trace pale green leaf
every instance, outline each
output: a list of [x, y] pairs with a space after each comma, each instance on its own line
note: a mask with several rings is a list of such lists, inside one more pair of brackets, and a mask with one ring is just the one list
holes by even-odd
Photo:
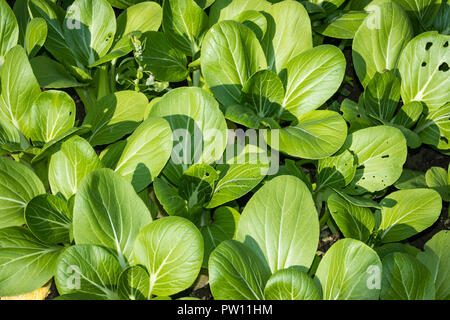
[[334, 46], [328, 45], [322, 45], [299, 54], [286, 65], [286, 82], [285, 80], [286, 93], [282, 105], [285, 111], [285, 117], [292, 118], [292, 116], [297, 117], [308, 112], [316, 109], [323, 105], [337, 91], [341, 84], [344, 77], [346, 65], [345, 58], [341, 50]]
[[99, 169], [90, 173], [83, 179], [75, 198], [73, 225], [74, 238], [77, 244], [92, 244], [99, 245], [114, 249], [118, 254], [121, 265], [125, 266], [125, 259], [131, 262], [133, 246], [140, 230], [152, 221], [151, 215], [144, 203], [134, 190], [131, 184], [119, 175], [108, 169]]
[[374, 215], [370, 209], [365, 207], [357, 206], [349, 202], [337, 194], [332, 194], [327, 201], [328, 208], [333, 218], [343, 235], [347, 238], [352, 238], [363, 242], [367, 242], [375, 226], [375, 220]]
[[25, 165], [16, 162], [6, 157], [0, 157], [0, 228], [25, 224], [24, 213], [27, 203], [36, 196], [45, 193], [45, 189], [43, 184], [35, 173]]
[[98, 0], [94, 1], [86, 0], [75, 0], [68, 9], [62, 25], [65, 40], [73, 54], [83, 65], [88, 66], [92, 64], [97, 60], [107, 54], [113, 43], [114, 37], [116, 30], [116, 20], [114, 12], [109, 3], [105, 0]]
[[209, 260], [209, 275], [211, 291], [215, 299], [220, 300], [264, 300], [264, 287], [271, 274], [270, 270], [251, 249], [239, 242], [231, 240], [227, 240], [222, 242], [212, 253]]
[[244, 243], [268, 264], [272, 272], [292, 266], [300, 266], [306, 269], [310, 267], [317, 249], [319, 230], [318, 215], [309, 188], [299, 179], [292, 176], [280, 176], [266, 183], [262, 188], [257, 191], [244, 208], [237, 230], [236, 239]]
[[450, 61], [450, 53], [448, 49], [448, 44], [450, 40], [450, 36], [441, 35], [434, 31], [421, 34], [410, 41], [401, 54], [399, 65], [399, 70], [402, 78], [401, 95], [404, 103], [408, 103], [412, 101], [420, 101], [424, 102], [430, 111], [434, 111], [445, 104], [450, 100], [450, 78], [448, 72]]
[[386, 70], [395, 70], [398, 66], [401, 52], [406, 45], [413, 36], [412, 26], [406, 13], [401, 6], [394, 2], [380, 3], [376, 3], [369, 5], [367, 9], [370, 13], [361, 25], [355, 35], [353, 43], [353, 58], [355, 70], [361, 83], [366, 86], [376, 72], [383, 72]]
[[207, 85], [219, 102], [226, 107], [240, 102], [241, 90], [249, 78], [256, 72], [267, 68], [264, 53], [255, 34], [246, 26], [235, 21], [223, 21], [213, 26], [206, 34], [203, 41], [201, 60], [201, 65], [203, 76]]
[[352, 239], [342, 239], [337, 242], [327, 251], [322, 259], [316, 272], [316, 280], [320, 283], [324, 300], [378, 300], [380, 292], [381, 272], [382, 268], [380, 259], [374, 250], [369, 247], [362, 242]]
[[438, 218], [441, 212], [442, 206], [442, 199], [436, 191], [429, 189], [408, 189], [394, 192], [384, 198], [381, 202], [382, 208], [381, 213], [382, 219], [379, 228], [379, 235], [382, 242], [392, 242], [404, 240], [424, 230], [432, 225]]
[[356, 156], [357, 162], [357, 168], [355, 178], [345, 191], [351, 194], [360, 194], [368, 191], [373, 192], [382, 190], [396, 182], [402, 173], [402, 169], [407, 157], [407, 150], [406, 141], [401, 131], [393, 127], [387, 126], [377, 126], [359, 130], [348, 136], [343, 148], [347, 148]]
[[274, 273], [269, 279], [264, 290], [265, 300], [320, 300], [321, 296], [320, 291], [312, 279], [306, 273], [294, 268], [280, 270]]
[[102, 167], [102, 164], [98, 158], [96, 152], [86, 140], [77, 136], [73, 136], [62, 143], [60, 149], [51, 156], [49, 164], [49, 181], [52, 192], [55, 195], [59, 193], [67, 199], [78, 192], [78, 187], [85, 176], [92, 171]]
[[155, 177], [157, 177], [169, 159], [172, 151], [172, 133], [168, 121], [162, 118], [149, 117], [139, 126], [128, 139], [121, 155], [114, 170], [131, 182], [137, 192], [141, 191], [151, 183]]
[[25, 47], [30, 58], [35, 56], [38, 52], [43, 46], [46, 40], [47, 36], [47, 25], [45, 19], [41, 18], [34, 18], [29, 21], [26, 31], [25, 40]]
[[11, 296], [15, 296], [32, 292], [44, 286], [53, 276], [57, 270], [56, 261], [63, 247], [48, 245], [38, 240], [28, 229], [21, 227], [9, 227], [0, 229], [0, 296], [4, 297]]
[[37, 238], [45, 243], [49, 244], [70, 243], [71, 239], [72, 226], [71, 215], [66, 202], [57, 196], [47, 194], [45, 195], [39, 195], [28, 202], [25, 211], [26, 224]]
[[312, 42], [311, 22], [307, 12], [303, 6], [297, 1], [289, 0], [274, 4], [265, 13], [268, 25], [266, 33], [261, 43], [267, 59], [268, 68], [278, 74], [282, 72], [287, 66], [289, 61], [301, 53], [310, 49], [313, 47]]
[[144, 115], [148, 100], [143, 93], [132, 91], [119, 91], [101, 98], [88, 112], [83, 124], [91, 126], [91, 133], [88, 140], [93, 146], [100, 145], [109, 144], [118, 140], [124, 136], [134, 131], [144, 119]]
[[208, 26], [208, 17], [201, 7], [193, 0], [165, 0], [163, 6], [163, 21], [162, 23], [163, 29], [169, 40], [173, 45], [175, 47], [190, 56], [194, 56], [199, 49], [200, 42], [200, 38], [203, 32]]
[[435, 288], [432, 275], [428, 269], [420, 262], [415, 258], [407, 254], [397, 252], [389, 255], [383, 258], [383, 275], [382, 282], [381, 299], [386, 300], [435, 300]]
[[196, 226], [186, 219], [179, 217], [164, 217], [151, 223], [140, 232], [136, 241], [134, 248], [134, 257], [135, 263], [145, 265], [150, 276], [150, 286], [149, 293], [161, 296], [164, 295], [168, 296], [182, 291], [190, 287], [198, 276], [203, 260], [203, 248], [204, 248], [202, 236]]
[[436, 300], [450, 300], [450, 232], [447, 230], [442, 230], [433, 236], [433, 238], [426, 243], [423, 252], [421, 252], [417, 255], [417, 259], [423, 263], [429, 270], [432, 274], [436, 289]]
[[74, 101], [67, 93], [60, 91], [53, 91], [52, 90], [42, 92], [33, 103], [31, 110], [31, 116], [29, 136], [33, 143], [43, 144], [52, 140], [71, 129], [74, 125], [75, 121], [76, 109]]
[[91, 299], [118, 300], [117, 285], [117, 281], [122, 271], [122, 269], [116, 256], [109, 250], [100, 246], [90, 245], [83, 245], [77, 244], [77, 245], [69, 247], [59, 256], [55, 277], [55, 281], [59, 294], [65, 295], [68, 294], [77, 294], [84, 298], [85, 294], [93, 298]]
[[[347, 136], [347, 125], [344, 119], [337, 112], [326, 110], [315, 110], [298, 116], [298, 122], [296, 125], [280, 129], [269, 130], [267, 134], [267, 142], [271, 147], [279, 150], [291, 156], [306, 159], [320, 159], [328, 157], [332, 155], [338, 151], [344, 143]], [[279, 134], [279, 140], [273, 138], [273, 134]], [[272, 141], [275, 140], [275, 145]]]

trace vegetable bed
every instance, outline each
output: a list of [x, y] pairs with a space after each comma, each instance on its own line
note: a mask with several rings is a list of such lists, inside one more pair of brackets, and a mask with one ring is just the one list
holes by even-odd
[[44, 297], [62, 300], [167, 300], [176, 299], [271, 300], [450, 300], [450, 141], [450, 6], [446, 0], [306, 0], [175, 0], [153, 1], [129, 0], [0, 0], [0, 298]]

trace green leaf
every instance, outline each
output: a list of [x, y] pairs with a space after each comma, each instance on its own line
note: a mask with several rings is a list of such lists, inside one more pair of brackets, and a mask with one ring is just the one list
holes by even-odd
[[208, 26], [208, 17], [201, 7], [193, 0], [165, 0], [163, 6], [163, 21], [162, 23], [164, 32], [173, 46], [182, 51], [189, 56], [194, 56], [199, 49], [200, 39], [203, 32]]
[[397, 109], [400, 98], [400, 81], [392, 71], [386, 71], [388, 72], [380, 73], [376, 72], [368, 84], [363, 94], [363, 100], [364, 112], [368, 115], [382, 123], [390, 121], [393, 117]]
[[341, 39], [353, 39], [358, 29], [361, 25], [368, 14], [363, 11], [337, 11], [336, 13], [331, 15], [326, 18], [323, 24], [313, 29], [325, 36]]
[[145, 49], [142, 55], [142, 60], [145, 65], [145, 70], [148, 70], [154, 74], [155, 78], [162, 81], [177, 82], [185, 80], [189, 73], [187, 66], [187, 58], [183, 52], [171, 46], [168, 40], [167, 35], [161, 32], [148, 32], [143, 35], [148, 44]]
[[60, 150], [56, 152], [51, 156], [49, 164], [49, 181], [51, 188], [53, 194], [57, 195], [58, 193], [68, 199], [73, 195], [77, 193], [80, 183], [87, 174], [103, 166], [98, 158], [95, 151], [86, 140], [77, 136], [73, 136], [61, 144]]
[[12, 124], [27, 136], [30, 129], [29, 123], [30, 121], [30, 113], [33, 102], [41, 92], [39, 85], [34, 75], [23, 47], [17, 46], [9, 50], [5, 57], [5, 62], [0, 71], [1, 86], [0, 105], [0, 117]]
[[426, 243], [424, 248], [424, 252], [421, 252], [417, 255], [417, 259], [427, 267], [431, 273], [436, 287], [436, 300], [450, 300], [450, 274], [449, 276], [450, 269], [450, 232], [447, 230], [442, 230], [433, 236], [433, 238]]
[[[337, 112], [326, 110], [315, 110], [298, 116], [298, 124], [279, 130], [277, 129], [268, 131], [266, 141], [271, 147], [279, 150], [291, 156], [306, 159], [320, 159], [328, 157], [332, 155], [338, 151], [344, 143], [347, 136], [347, 125], [344, 119]], [[271, 136], [278, 131], [279, 135], [279, 141]], [[280, 145], [279, 146], [273, 145], [273, 140]]]
[[286, 66], [286, 82], [285, 80], [286, 93], [282, 105], [286, 113], [284, 116], [289, 118], [296, 117], [318, 108], [324, 104], [337, 91], [341, 84], [344, 77], [346, 65], [345, 58], [341, 50], [334, 46], [328, 45], [321, 45], [300, 54], [291, 60]]
[[44, 144], [54, 139], [67, 131], [73, 127], [75, 122], [76, 109], [74, 101], [67, 93], [60, 91], [43, 91], [33, 103], [31, 109], [31, 116], [29, 136], [33, 143]]
[[127, 142], [122, 154], [115, 167], [115, 171], [130, 181], [137, 192], [141, 191], [151, 183], [155, 177], [157, 177], [169, 159], [172, 151], [172, 133], [168, 121], [162, 118], [149, 117], [137, 128], [131, 136], [127, 138]]
[[392, 253], [397, 252], [408, 254], [414, 257], [416, 257], [419, 252], [421, 252], [421, 250], [409, 244], [395, 242], [393, 243], [389, 243], [378, 246], [374, 248], [378, 255], [379, 255], [380, 259], [384, 259], [384, 257]]
[[447, 103], [446, 105], [436, 110], [431, 112], [425, 117], [420, 119], [414, 131], [414, 132], [418, 133], [423, 143], [431, 145], [443, 150], [447, 150], [450, 149], [450, 103]]
[[216, 0], [195, 0], [195, 1], [201, 8], [205, 9], [212, 5], [215, 1]]
[[367, 195], [361, 196], [353, 196], [346, 193], [342, 190], [336, 189], [332, 190], [347, 201], [356, 206], [361, 207], [373, 208], [377, 209], [381, 209], [381, 206], [376, 201], [372, 200], [372, 198], [369, 194], [369, 198]]
[[151, 215], [144, 203], [134, 190], [130, 183], [109, 169], [99, 169], [87, 175], [83, 180], [76, 195], [75, 199], [73, 223], [74, 237], [77, 244], [91, 244], [100, 245], [111, 248], [117, 251], [121, 265], [125, 265], [124, 258], [131, 262], [133, 246], [140, 230], [152, 221]]
[[277, 116], [284, 98], [284, 89], [283, 84], [276, 74], [274, 72], [267, 70], [263, 70], [255, 73], [249, 78], [242, 89], [242, 103], [249, 105], [256, 115], [261, 118]]
[[160, 28], [162, 20], [163, 12], [161, 7], [158, 3], [148, 1], [142, 2], [129, 7], [120, 14], [117, 19], [117, 29], [113, 46], [111, 52], [124, 45], [129, 42], [128, 36], [136, 31], [142, 33], [150, 31], [156, 31]]
[[15, 16], [17, 20], [19, 32], [18, 43], [22, 45], [24, 44], [24, 37], [26, 32], [26, 28], [31, 18], [28, 9], [28, 1], [26, 0], [16, 0], [15, 2], [14, 0], [13, 11]]
[[180, 216], [190, 220], [192, 220], [191, 214], [188, 207], [187, 200], [180, 196], [177, 188], [171, 185], [171, 184], [160, 178], [156, 178], [153, 183], [153, 187], [157, 198], [164, 209], [169, 215]]
[[406, 140], [407, 144], [408, 147], [414, 149], [419, 148], [422, 144], [422, 142], [420, 136], [415, 132], [400, 125], [390, 123], [385, 124], [396, 128], [400, 130], [403, 134]]
[[209, 20], [210, 26], [220, 21], [233, 19], [242, 12], [249, 10], [262, 11], [267, 11], [271, 7], [271, 3], [265, 0], [216, 0], [210, 9]]
[[258, 116], [253, 110], [253, 108], [248, 105], [243, 105], [235, 104], [227, 107], [225, 114], [226, 119], [249, 128], [254, 129], [259, 129], [261, 122], [264, 120]]
[[265, 287], [264, 291], [265, 299], [268, 300], [321, 300], [321, 295], [320, 291], [312, 279], [306, 273], [294, 268], [280, 270], [271, 275]]
[[438, 167], [431, 167], [426, 173], [425, 177], [427, 186], [432, 189], [436, 190], [440, 195], [445, 202], [450, 202], [450, 186], [449, 175], [445, 169]]
[[0, 150], [5, 150], [12, 153], [18, 151], [23, 151], [31, 147], [28, 141], [21, 132], [8, 121], [6, 121], [0, 118]]
[[450, 4], [449, 4], [445, 1], [444, 0], [441, 4], [440, 8], [434, 20], [433, 27], [433, 29], [439, 31], [439, 33], [447, 35], [450, 35]]
[[202, 89], [193, 87], [187, 88], [185, 87], [172, 90], [164, 95], [151, 109], [149, 116], [156, 117], [162, 117], [168, 121], [172, 130], [174, 138], [173, 149], [172, 155], [164, 171], [165, 175], [172, 171], [176, 172], [175, 184], [176, 180], [182, 172], [186, 171], [191, 164], [200, 163], [204, 163], [209, 164], [220, 159], [225, 149], [227, 141], [227, 126], [223, 115], [219, 108], [217, 101], [206, 91]]
[[118, 300], [117, 285], [117, 281], [122, 271], [121, 265], [115, 255], [108, 249], [99, 246], [78, 244], [69, 247], [59, 256], [55, 278], [55, 282], [59, 293], [63, 295], [71, 294], [83, 295], [83, 300], [85, 294], [97, 299], [114, 300]]
[[326, 187], [338, 188], [342, 188], [349, 184], [353, 179], [355, 175], [356, 171], [355, 157], [351, 152], [347, 150], [343, 150], [333, 156], [318, 160], [317, 190]]
[[147, 1], [145, 0], [106, 0], [114, 7], [120, 9], [125, 9], [129, 7], [144, 1]]
[[271, 274], [269, 269], [260, 259], [255, 253], [242, 243], [232, 240], [228, 240], [222, 242], [212, 253], [209, 260], [209, 275], [211, 291], [215, 299], [220, 300], [264, 300], [264, 287]]
[[380, 260], [375, 251], [360, 241], [352, 239], [342, 239], [331, 246], [322, 259], [316, 272], [316, 280], [320, 283], [324, 300], [378, 300], [380, 292], [381, 272], [382, 265]]
[[383, 258], [383, 271], [381, 297], [382, 300], [435, 300], [435, 287], [433, 282], [433, 278], [429, 270], [420, 262], [415, 258], [407, 254], [397, 252], [389, 255]]
[[58, 61], [67, 65], [74, 66], [77, 64], [73, 52], [66, 41], [61, 22], [64, 18], [60, 15], [65, 13], [60, 7], [51, 2], [44, 0], [29, 0], [28, 5], [31, 18], [41, 17], [46, 21], [48, 30], [46, 41], [44, 45], [46, 50], [50, 52]]
[[400, 177], [394, 184], [394, 188], [395, 187], [400, 190], [407, 189], [426, 188], [427, 186], [426, 182], [425, 175], [423, 172], [406, 169], [403, 169], [402, 175]]
[[46, 40], [47, 36], [47, 25], [45, 19], [41, 18], [34, 18], [29, 21], [26, 31], [25, 40], [25, 47], [30, 58], [35, 56], [38, 52], [43, 46]]
[[377, 126], [356, 131], [348, 136], [343, 148], [347, 149], [355, 155], [357, 160], [357, 168], [355, 177], [346, 190], [349, 194], [360, 194], [368, 191], [373, 192], [382, 190], [396, 182], [401, 175], [403, 165], [406, 161], [407, 153], [406, 141], [401, 131], [393, 127], [385, 126]]
[[370, 209], [365, 207], [357, 206], [349, 202], [339, 195], [334, 193], [328, 198], [327, 203], [330, 212], [333, 218], [343, 235], [347, 238], [352, 238], [363, 242], [367, 242], [375, 226], [375, 220], [374, 215]]
[[25, 165], [16, 162], [8, 158], [0, 157], [0, 228], [25, 224], [24, 213], [26, 205], [31, 199], [40, 194], [44, 194], [46, 192], [43, 184], [35, 173]]
[[217, 168], [221, 172], [221, 176], [216, 185], [211, 199], [206, 206], [208, 208], [213, 208], [242, 197], [256, 187], [263, 179], [267, 173], [268, 167], [266, 164], [240, 164], [222, 165]]
[[129, 7], [120, 14], [117, 19], [117, 29], [115, 43], [112, 50], [121, 42], [121, 40], [131, 33], [137, 31], [144, 33], [150, 31], [157, 31], [161, 25], [163, 12], [161, 6], [155, 2], [145, 1]]
[[127, 142], [126, 140], [120, 140], [117, 142], [109, 145], [100, 153], [99, 157], [101, 161], [106, 168], [114, 169], [122, 154]]
[[62, 247], [49, 245], [38, 240], [28, 229], [21, 227], [10, 227], [0, 229], [0, 296], [15, 296], [32, 292], [40, 288], [51, 279], [56, 271], [56, 260], [61, 251]]
[[131, 38], [134, 36], [140, 40], [142, 34], [151, 31], [156, 31], [160, 28], [163, 14], [161, 6], [155, 2], [145, 1], [131, 6], [122, 11], [117, 20], [117, 29], [113, 44], [108, 54], [102, 57], [94, 63], [89, 66], [94, 67], [126, 55], [133, 50], [133, 46]]
[[121, 299], [130, 300], [149, 300], [150, 296], [150, 277], [146, 269], [143, 266], [137, 265], [129, 267], [123, 271], [118, 280], [118, 292]]
[[161, 296], [164, 295], [168, 296], [183, 291], [192, 285], [199, 273], [203, 259], [203, 240], [201, 235], [196, 226], [186, 219], [179, 217], [164, 217], [153, 222], [143, 229], [139, 234], [134, 247], [134, 257], [135, 263], [144, 265], [149, 273], [150, 277], [150, 293]]
[[212, 167], [207, 164], [195, 164], [188, 169], [181, 177], [178, 185], [179, 189], [179, 193], [183, 198], [187, 200], [187, 204], [189, 209], [201, 206], [210, 200], [214, 188], [214, 184], [219, 178], [218, 172]]
[[19, 35], [19, 27], [15, 16], [13, 11], [5, 0], [0, 0], [0, 34], [2, 35], [0, 38], [0, 71], [2, 65], [1, 61], [8, 51], [16, 45], [18, 41]]
[[114, 37], [116, 30], [116, 20], [114, 12], [109, 3], [105, 0], [92, 1], [88, 0], [75, 0], [68, 10], [63, 23], [64, 38], [73, 54], [83, 65], [88, 66], [92, 64], [97, 60], [107, 54], [113, 43]]
[[383, 72], [386, 70], [395, 70], [398, 66], [400, 55], [403, 49], [413, 36], [412, 26], [407, 15], [401, 7], [396, 3], [392, 2], [380, 3], [382, 4], [372, 3], [367, 9], [370, 13], [361, 25], [355, 35], [353, 43], [353, 58], [355, 70], [361, 83], [366, 87], [376, 72]]
[[45, 56], [38, 56], [31, 59], [30, 63], [34, 73], [41, 87], [54, 89], [65, 88], [79, 87], [87, 85], [79, 82], [69, 73], [63, 65]]
[[78, 127], [74, 127], [65, 132], [54, 139], [45, 144], [32, 160], [32, 165], [52, 155], [59, 150], [61, 143], [66, 141], [72, 137], [76, 135], [82, 135], [90, 131], [90, 128], [86, 126], [82, 126]]
[[[243, 148], [241, 153], [235, 157], [228, 159], [226, 163], [217, 165], [216, 169], [220, 172], [220, 176], [215, 186], [213, 195], [210, 201], [206, 206], [208, 208], [213, 208], [241, 197], [248, 193], [253, 189], [261, 182], [268, 172], [269, 168], [268, 160], [263, 150], [252, 145], [247, 144]], [[242, 146], [238, 145], [238, 149]]]
[[382, 218], [379, 230], [379, 237], [383, 243], [400, 241], [408, 238], [424, 230], [432, 225], [438, 218], [441, 212], [442, 206], [442, 201], [439, 195], [436, 191], [429, 189], [410, 189], [397, 191], [392, 193], [381, 201], [382, 208], [381, 213]]
[[445, 104], [450, 100], [450, 79], [448, 72], [450, 61], [450, 54], [447, 46], [450, 39], [450, 36], [441, 35], [434, 31], [421, 34], [410, 41], [401, 54], [399, 65], [399, 70], [402, 78], [401, 95], [404, 103], [408, 103], [412, 101], [420, 101], [424, 102], [430, 111], [434, 111]]
[[70, 243], [72, 230], [71, 212], [69, 210], [66, 202], [57, 196], [48, 194], [44, 195], [39, 195], [28, 202], [25, 211], [25, 215], [26, 223], [32, 232], [37, 238], [45, 243], [49, 244]]
[[205, 226], [200, 227], [200, 231], [203, 237], [204, 241], [204, 257], [202, 267], [207, 268], [208, 266], [208, 261], [211, 254], [217, 247], [221, 243], [226, 240], [231, 240], [234, 238], [240, 217], [240, 213], [234, 209], [230, 207], [218, 207], [214, 212], [212, 219], [212, 221], [208, 221]]
[[392, 123], [402, 126], [409, 129], [414, 126], [414, 125], [422, 114], [423, 110], [423, 106], [421, 102], [413, 101], [402, 106], [396, 115], [392, 120]]
[[426, 0], [422, 1], [410, 0], [401, 0], [397, 1], [406, 11], [417, 34], [429, 30], [433, 24], [433, 22], [438, 13], [441, 3], [447, 1], [437, 0]]
[[[361, 107], [355, 102], [347, 98], [342, 101], [340, 108], [341, 113], [342, 112], [344, 118], [350, 125], [348, 132], [352, 133], [360, 129], [366, 128], [375, 125], [362, 111], [364, 111], [362, 107]], [[362, 94], [360, 97], [362, 98]], [[361, 102], [362, 105], [362, 99]]]
[[267, 60], [268, 68], [278, 74], [283, 71], [291, 60], [299, 54], [313, 48], [312, 41], [311, 23], [307, 12], [303, 6], [298, 2], [289, 0], [274, 4], [266, 11], [266, 17], [268, 26], [266, 34], [261, 43]]
[[91, 125], [91, 134], [88, 140], [93, 146], [109, 144], [118, 140], [124, 136], [134, 131], [144, 119], [144, 115], [148, 100], [143, 93], [132, 91], [119, 91], [101, 98], [89, 111], [83, 123], [85, 125]]
[[346, 1], [344, 0], [330, 0], [326, 1], [322, 0], [307, 0], [310, 2], [314, 4], [320, 5], [325, 11], [328, 14], [334, 11], [339, 7]]
[[255, 34], [260, 41], [261, 41], [267, 30], [267, 25], [268, 23], [266, 18], [263, 13], [253, 10], [247, 10], [242, 12], [233, 19], [234, 20], [245, 25], [251, 29]]
[[224, 21], [216, 24], [206, 34], [203, 41], [201, 60], [201, 67], [203, 75], [207, 85], [219, 102], [226, 107], [240, 102], [241, 90], [249, 78], [255, 73], [260, 70], [266, 69], [267, 66], [264, 53], [255, 34], [246, 26], [235, 21]]
[[299, 179], [292, 176], [280, 176], [266, 183], [262, 188], [257, 191], [244, 208], [237, 230], [236, 239], [243, 242], [257, 254], [261, 259], [267, 263], [272, 272], [292, 266], [298, 266], [308, 269], [312, 263], [317, 247], [319, 236], [319, 230], [318, 215], [309, 188]]

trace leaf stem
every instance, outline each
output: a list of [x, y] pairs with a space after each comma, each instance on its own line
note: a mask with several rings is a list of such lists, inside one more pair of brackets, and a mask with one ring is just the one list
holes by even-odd
[[194, 71], [193, 72], [193, 86], [198, 87], [200, 86], [200, 79], [201, 73], [200, 75], [200, 70], [196, 70]]

